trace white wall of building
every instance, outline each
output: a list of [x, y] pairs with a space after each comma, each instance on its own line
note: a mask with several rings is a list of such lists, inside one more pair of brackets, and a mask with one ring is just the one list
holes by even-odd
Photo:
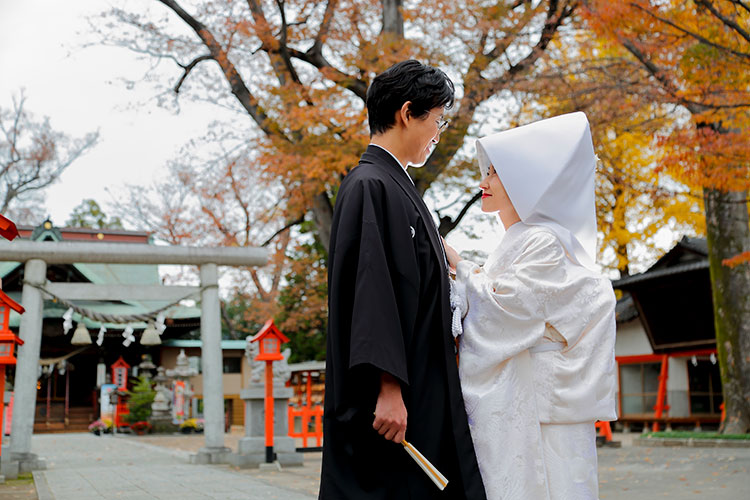
[[[690, 417], [687, 358], [669, 358], [668, 367], [667, 394], [667, 403], [670, 407], [669, 416], [674, 417]], [[617, 333], [615, 349], [615, 356], [649, 355], [654, 353], [641, 321], [637, 318], [631, 321], [617, 325]]]
[[686, 417], [690, 416], [688, 366], [687, 368], [688, 358], [669, 358], [668, 369], [667, 392], [667, 403], [670, 407], [669, 412], [669, 417]]
[[617, 325], [617, 329], [615, 349], [615, 356], [622, 356], [654, 354], [647, 336], [639, 319], [638, 318], [625, 323], [621, 323]]

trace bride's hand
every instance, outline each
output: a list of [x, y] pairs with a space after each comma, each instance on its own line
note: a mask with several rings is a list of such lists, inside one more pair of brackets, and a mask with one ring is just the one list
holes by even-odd
[[446, 255], [450, 268], [455, 271], [456, 266], [462, 259], [454, 248], [447, 244], [444, 239], [441, 238], [444, 246]]

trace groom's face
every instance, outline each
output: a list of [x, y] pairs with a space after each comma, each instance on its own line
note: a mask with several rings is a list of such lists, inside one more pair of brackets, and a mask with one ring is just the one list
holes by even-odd
[[433, 148], [439, 141], [441, 130], [441, 124], [444, 119], [444, 107], [438, 107], [430, 110], [424, 116], [416, 117], [408, 110], [406, 114], [402, 115], [404, 119], [403, 124], [403, 140], [408, 149], [408, 162], [413, 166], [422, 166], [428, 158]]

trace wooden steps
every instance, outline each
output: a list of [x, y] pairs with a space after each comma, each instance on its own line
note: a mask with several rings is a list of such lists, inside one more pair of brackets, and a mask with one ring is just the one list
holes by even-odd
[[70, 407], [68, 410], [68, 416], [66, 421], [64, 405], [57, 404], [51, 405], [49, 417], [46, 416], [47, 410], [46, 405], [41, 405], [37, 404], [35, 421], [33, 431], [35, 433], [83, 432], [88, 431], [88, 425], [95, 420], [96, 416], [92, 407]]

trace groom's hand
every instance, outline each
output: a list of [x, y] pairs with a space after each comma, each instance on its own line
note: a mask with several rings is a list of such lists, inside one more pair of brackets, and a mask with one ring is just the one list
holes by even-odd
[[404, 440], [407, 423], [407, 411], [404, 404], [401, 392], [401, 386], [397, 379], [388, 373], [381, 373], [381, 386], [375, 409], [375, 418], [373, 424], [373, 428], [386, 439], [396, 443], [400, 443]]

